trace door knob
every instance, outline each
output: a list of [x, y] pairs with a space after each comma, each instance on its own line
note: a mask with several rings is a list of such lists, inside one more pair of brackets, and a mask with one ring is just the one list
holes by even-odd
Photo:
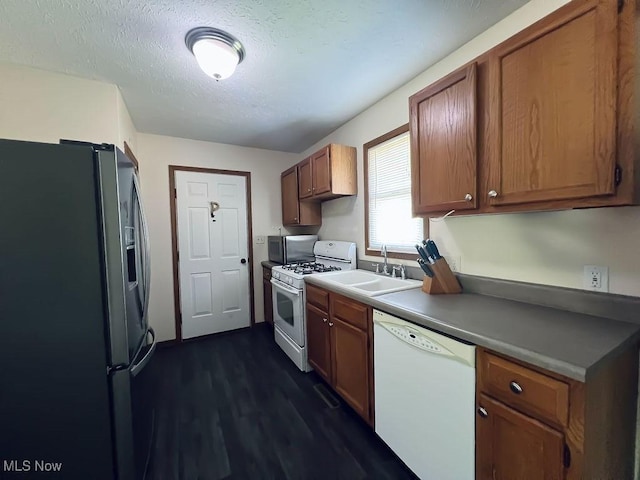
[[494, 198], [498, 196], [498, 192], [494, 190], [490, 190], [488, 193], [488, 195], [489, 197]]
[[464, 198], [465, 200], [465, 201], [469, 202], [473, 200], [473, 196], [471, 194], [467, 193]]
[[488, 417], [488, 413], [486, 409], [482, 407], [479, 407], [478, 410], [478, 414], [483, 418], [484, 418]]
[[239, 261], [241, 261], [241, 264], [246, 264], [247, 260], [244, 258], [243, 258]]

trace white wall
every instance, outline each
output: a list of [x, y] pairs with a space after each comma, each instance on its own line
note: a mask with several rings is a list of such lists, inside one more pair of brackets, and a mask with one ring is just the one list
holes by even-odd
[[[488, 215], [448, 219], [440, 222], [430, 221], [431, 234], [444, 252], [461, 256], [461, 272], [470, 274], [577, 288], [582, 288], [583, 264], [595, 264], [610, 267], [610, 292], [640, 296], [640, 207], [626, 207], [539, 213]], [[408, 122], [408, 97], [471, 60], [564, 4], [568, 0], [533, 0], [520, 9], [377, 103], [307, 150], [301, 157], [308, 155], [329, 142], [349, 144], [358, 148], [358, 175], [359, 195], [355, 198], [338, 199], [323, 204], [323, 225], [319, 233], [324, 238], [357, 241], [359, 252], [364, 252], [364, 215], [362, 145], [376, 137]]]
[[129, 146], [137, 157], [137, 132], [134, 125], [120, 91], [117, 87], [115, 92], [116, 96], [116, 102], [118, 122], [118, 138], [117, 145], [123, 150], [125, 140]]
[[[276, 234], [271, 227], [281, 223], [280, 173], [297, 160], [299, 156], [294, 154], [139, 133], [137, 137], [137, 155], [140, 161], [141, 187], [149, 224], [152, 261], [152, 291], [150, 301], [150, 321], [161, 341], [175, 338], [172, 259], [169, 199], [169, 165], [179, 165], [245, 171], [251, 172], [251, 204], [254, 236]], [[266, 244], [259, 245], [253, 242], [253, 263], [256, 322], [264, 321], [263, 304], [262, 269], [260, 262], [268, 257]]]
[[16, 65], [0, 64], [0, 138], [56, 143], [62, 138], [102, 143], [119, 143], [117, 97], [119, 93], [116, 86], [108, 84]]

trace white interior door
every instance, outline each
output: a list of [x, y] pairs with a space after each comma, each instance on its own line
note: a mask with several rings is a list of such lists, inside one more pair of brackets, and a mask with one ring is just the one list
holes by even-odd
[[182, 318], [182, 338], [190, 338], [249, 326], [251, 318], [249, 288], [248, 229], [246, 182], [245, 176], [185, 171], [175, 171], [179, 264], [180, 298]]

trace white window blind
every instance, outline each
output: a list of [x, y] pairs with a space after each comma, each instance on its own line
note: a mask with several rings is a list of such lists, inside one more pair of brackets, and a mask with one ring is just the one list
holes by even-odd
[[369, 243], [368, 248], [378, 250], [385, 244], [389, 251], [408, 253], [416, 252], [414, 246], [422, 240], [424, 234], [422, 218], [412, 218], [411, 207], [411, 177], [409, 133], [406, 132], [370, 148], [368, 152], [368, 198], [369, 218], [368, 233]]

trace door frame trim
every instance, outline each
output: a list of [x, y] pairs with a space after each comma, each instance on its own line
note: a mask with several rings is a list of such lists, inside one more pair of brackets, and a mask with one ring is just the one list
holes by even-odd
[[254, 283], [253, 265], [252, 230], [251, 189], [251, 173], [246, 171], [241, 171], [196, 167], [169, 165], [169, 191], [171, 226], [172, 258], [173, 268], [174, 300], [174, 313], [176, 342], [183, 342], [181, 327], [182, 323], [180, 295], [178, 249], [177, 214], [177, 201], [175, 179], [175, 172], [182, 171], [239, 176], [245, 177], [246, 181], [247, 223], [247, 234], [249, 281], [250, 309], [250, 327], [255, 326]]

